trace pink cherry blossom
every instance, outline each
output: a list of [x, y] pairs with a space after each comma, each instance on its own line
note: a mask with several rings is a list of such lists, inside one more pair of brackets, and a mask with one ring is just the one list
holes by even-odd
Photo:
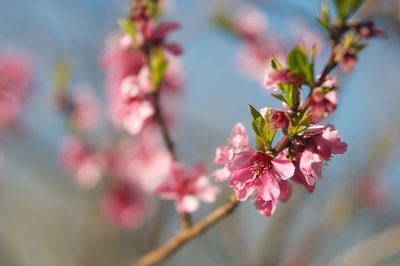
[[340, 61], [340, 66], [341, 68], [344, 73], [350, 73], [353, 69], [355, 65], [357, 62], [357, 55], [350, 53], [345, 53]]
[[380, 37], [386, 37], [387, 35], [385, 31], [380, 29], [376, 27], [374, 22], [372, 21], [366, 21], [368, 22], [361, 23], [358, 25], [357, 25], [356, 29], [359, 34], [365, 38]]
[[332, 90], [324, 94], [322, 90], [314, 90], [310, 98], [310, 108], [312, 109], [311, 116], [309, 123], [317, 123], [319, 122], [325, 118], [335, 110], [337, 106], [337, 95], [335, 90]]
[[234, 20], [234, 25], [237, 29], [238, 32], [242, 37], [251, 41], [256, 39], [262, 36], [266, 32], [267, 28], [267, 19], [265, 15], [257, 9], [250, 7], [246, 7]]
[[209, 203], [214, 202], [219, 191], [217, 187], [209, 184], [207, 173], [203, 165], [199, 164], [194, 167], [189, 173], [181, 164], [175, 162], [171, 166], [169, 179], [164, 183], [159, 186], [156, 190], [156, 192], [162, 199], [175, 200], [176, 210], [180, 213], [191, 213], [198, 209], [200, 200]]
[[[234, 156], [234, 154], [238, 153], [249, 148], [247, 131], [241, 123], [237, 123], [234, 127], [228, 140], [228, 146], [221, 146], [216, 149], [216, 153], [214, 163], [219, 164], [223, 164], [223, 165], [227, 164], [230, 158]], [[231, 173], [225, 165], [224, 167], [213, 172], [213, 176], [215, 177], [215, 181], [220, 182], [227, 180], [231, 175]]]
[[171, 159], [169, 154], [164, 147], [159, 132], [153, 128], [148, 128], [135, 138], [124, 138], [120, 140], [114, 149], [110, 152], [109, 163], [109, 170], [115, 178], [124, 179], [137, 184], [144, 192], [153, 193], [156, 187], [160, 185], [165, 179], [168, 173]]
[[31, 70], [30, 65], [26, 58], [16, 52], [6, 51], [2, 51], [0, 54], [0, 127], [4, 128], [12, 125], [16, 120], [21, 111], [25, 99], [29, 91], [32, 81]]
[[283, 60], [285, 57], [282, 48], [282, 46], [275, 38], [263, 36], [255, 41], [253, 41], [244, 43], [241, 48], [238, 55], [238, 63], [239, 69], [248, 75], [252, 78], [261, 83], [266, 69], [272, 69], [270, 62], [273, 57], [274, 56], [280, 60]]
[[299, 85], [300, 84], [304, 81], [302, 77], [299, 75], [293, 73], [288, 69], [283, 69], [281, 70], [274, 70], [270, 71], [270, 70], [266, 71], [265, 77], [264, 80], [264, 87], [268, 89], [273, 88], [274, 90], [278, 90], [278, 85], [279, 83], [290, 84], [295, 84]]
[[70, 136], [65, 138], [61, 147], [60, 155], [61, 163], [66, 170], [73, 176], [78, 184], [82, 187], [87, 189], [91, 188], [97, 184], [101, 177], [104, 171], [105, 167], [105, 160], [103, 154], [94, 150], [91, 150], [90, 148], [77, 138]]
[[104, 196], [102, 204], [102, 209], [105, 216], [107, 218], [111, 221], [123, 227], [131, 229], [135, 229], [139, 227], [143, 222], [147, 207], [144, 197], [140, 190], [133, 184], [128, 182], [118, 182], [114, 183], [109, 187]]
[[74, 95], [72, 112], [71, 115], [71, 121], [76, 128], [81, 131], [87, 131], [95, 129], [98, 126], [100, 118], [100, 111], [96, 100], [93, 94], [86, 90], [81, 89]]
[[308, 191], [313, 191], [317, 179], [322, 177], [322, 168], [331, 158], [333, 154], [343, 154], [347, 149], [347, 144], [341, 141], [338, 132], [333, 125], [329, 125], [325, 126], [313, 126], [307, 129], [305, 133], [310, 138], [305, 149], [301, 154], [298, 165], [296, 165], [298, 169], [295, 180], [300, 183], [303, 183]]
[[271, 109], [271, 112], [269, 118], [269, 123], [276, 129], [281, 129], [279, 128], [286, 129], [289, 125], [289, 119], [287, 113], [276, 109]]
[[236, 198], [241, 201], [248, 199], [251, 195], [255, 193], [255, 198], [254, 203], [258, 212], [264, 215], [269, 216], [273, 214], [275, 209], [277, 200], [287, 200], [290, 195], [290, 184], [286, 181], [292, 177], [295, 171], [295, 167], [291, 161], [287, 159], [284, 152], [275, 157], [264, 153], [250, 149], [236, 154], [234, 158], [226, 165], [232, 174], [229, 183], [230, 187], [235, 191]]

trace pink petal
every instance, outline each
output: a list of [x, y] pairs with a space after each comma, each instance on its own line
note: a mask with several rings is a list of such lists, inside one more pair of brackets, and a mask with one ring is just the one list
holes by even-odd
[[190, 195], [184, 195], [184, 196], [176, 201], [176, 207], [178, 212], [181, 213], [191, 213], [198, 209], [199, 206], [199, 202], [196, 196]]
[[286, 180], [293, 176], [295, 171], [295, 167], [291, 161], [287, 159], [285, 155], [279, 155], [271, 161], [271, 162], [274, 167], [274, 171], [275, 169], [278, 173], [280, 178], [284, 180]]
[[263, 181], [262, 185], [257, 191], [257, 195], [266, 201], [274, 200], [278, 198], [280, 194], [280, 190], [279, 185], [275, 178], [271, 176], [267, 172], [263, 177], [262, 181]]
[[222, 168], [218, 169], [213, 172], [212, 176], [214, 176], [216, 182], [222, 182], [230, 178], [231, 177], [231, 173], [226, 166]]
[[216, 150], [215, 158], [214, 159], [214, 163], [217, 164], [225, 164], [228, 156], [229, 151], [229, 147], [225, 146], [219, 146]]
[[276, 200], [274, 200], [266, 201], [259, 197], [255, 197], [257, 198], [253, 202], [255, 206], [257, 211], [261, 214], [265, 216], [271, 216], [275, 212], [276, 206]]

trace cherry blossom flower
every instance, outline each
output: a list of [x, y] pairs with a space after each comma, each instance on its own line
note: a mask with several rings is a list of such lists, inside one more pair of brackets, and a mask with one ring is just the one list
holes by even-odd
[[135, 138], [125, 138], [121, 139], [113, 150], [109, 154], [109, 170], [113, 176], [136, 183], [144, 192], [151, 193], [164, 181], [168, 173], [171, 160], [169, 153], [162, 147], [161, 138], [158, 131], [152, 128], [148, 128]]
[[[289, 120], [288, 116], [286, 112], [275, 109], [270, 109], [269, 123], [275, 128], [273, 129], [281, 129], [279, 128], [285, 129], [287, 128], [289, 124]], [[263, 109], [267, 109], [265, 108], [264, 108], [259, 112], [265, 116], [265, 112]]]
[[374, 37], [386, 37], [386, 32], [380, 29], [376, 28], [375, 23], [372, 21], [366, 21], [368, 22], [361, 23], [357, 25], [356, 29], [358, 33], [359, 34], [363, 37], [368, 39]]
[[272, 69], [270, 62], [274, 55], [279, 61], [285, 58], [283, 53], [282, 46], [275, 38], [263, 36], [255, 41], [249, 42], [245, 42], [242, 46], [239, 51], [238, 58], [238, 65], [241, 70], [248, 75], [258, 81], [261, 82], [267, 66], [267, 71]]
[[[325, 118], [335, 110], [337, 106], [337, 95], [336, 91], [337, 87], [336, 83], [336, 79], [328, 76], [327, 78], [321, 86], [323, 88], [315, 89], [311, 95], [309, 104], [311, 109], [312, 109], [311, 116], [309, 123], [317, 123], [321, 121], [321, 120]], [[325, 93], [322, 91], [327, 88], [329, 91]]]
[[264, 87], [268, 89], [271, 88], [275, 91], [279, 89], [278, 85], [280, 84], [278, 83], [291, 84], [301, 84], [304, 80], [302, 76], [293, 73], [288, 69], [277, 70], [273, 70], [267, 69], [264, 80]]
[[92, 150], [79, 139], [71, 136], [70, 137], [65, 138], [62, 144], [60, 154], [61, 163], [64, 168], [73, 176], [78, 184], [82, 187], [86, 189], [92, 188], [97, 184], [105, 170], [105, 159], [103, 153]]
[[156, 193], [163, 199], [175, 200], [175, 204], [177, 212], [182, 213], [191, 213], [198, 209], [200, 200], [209, 203], [214, 202], [219, 191], [217, 187], [209, 184], [207, 173], [203, 165], [199, 164], [194, 167], [189, 173], [181, 164], [175, 162], [171, 164], [169, 180], [159, 186], [156, 190]]
[[312, 126], [307, 129], [305, 133], [309, 139], [305, 149], [301, 154], [298, 166], [299, 171], [296, 171], [296, 176], [295, 180], [303, 184], [309, 192], [313, 190], [317, 179], [322, 177], [322, 171], [323, 165], [327, 163], [331, 158], [333, 154], [343, 154], [347, 149], [347, 144], [341, 141], [340, 138], [339, 133], [334, 126], [329, 124], [325, 126]]
[[267, 28], [267, 19], [265, 15], [257, 9], [250, 7], [246, 7], [234, 20], [234, 26], [237, 30], [240, 36], [246, 39], [251, 41], [255, 40], [260, 37], [266, 32]]
[[96, 100], [93, 94], [86, 90], [79, 90], [77, 94], [74, 96], [73, 105], [73, 110], [71, 114], [71, 121], [76, 128], [81, 131], [89, 131], [94, 129], [98, 126], [100, 118], [100, 111]]
[[264, 215], [269, 216], [273, 214], [275, 209], [277, 200], [285, 201], [290, 197], [291, 185], [286, 181], [292, 177], [295, 171], [295, 167], [291, 161], [286, 158], [286, 154], [282, 153], [275, 157], [255, 150], [250, 149], [236, 154], [234, 158], [226, 165], [232, 174], [229, 183], [230, 187], [235, 191], [236, 197], [239, 201], [247, 200], [251, 195], [255, 193], [255, 198], [254, 203], [258, 212]]
[[102, 204], [102, 209], [105, 216], [107, 218], [111, 221], [123, 227], [131, 229], [135, 229], [139, 227], [143, 222], [146, 213], [147, 205], [144, 197], [140, 190], [133, 184], [128, 182], [123, 182], [119, 181], [119, 182], [114, 183], [109, 187], [104, 196]]
[[0, 55], [0, 127], [4, 128], [10, 126], [14, 123], [21, 111], [25, 99], [29, 91], [30, 86], [32, 82], [31, 71], [30, 65], [26, 58], [15, 52], [3, 51]]
[[[223, 146], [225, 145], [220, 146], [216, 149], [216, 153], [214, 161], [215, 164], [222, 164], [224, 165], [228, 163], [229, 159], [234, 156], [234, 154], [238, 153], [249, 148], [248, 140], [248, 136], [245, 127], [241, 123], [237, 123], [232, 130], [230, 137], [228, 140], [228, 146]], [[216, 182], [221, 182], [227, 180], [231, 175], [231, 173], [225, 165], [223, 168], [215, 170], [213, 174]]]
[[343, 56], [341, 60], [340, 61], [340, 66], [343, 72], [346, 73], [350, 73], [354, 67], [357, 62], [357, 55], [347, 52], [343, 55]]

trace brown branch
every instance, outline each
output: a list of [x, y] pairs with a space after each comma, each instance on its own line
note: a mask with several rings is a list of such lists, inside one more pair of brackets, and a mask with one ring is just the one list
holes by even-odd
[[234, 195], [231, 195], [228, 202], [214, 210], [214, 211], [204, 218], [197, 223], [186, 228], [181, 228], [176, 234], [176, 235], [163, 245], [156, 249], [150, 252], [145, 255], [135, 263], [131, 266], [147, 266], [154, 265], [162, 261], [170, 256], [186, 243], [191, 240], [203, 233], [210, 227], [229, 215], [239, 204]]

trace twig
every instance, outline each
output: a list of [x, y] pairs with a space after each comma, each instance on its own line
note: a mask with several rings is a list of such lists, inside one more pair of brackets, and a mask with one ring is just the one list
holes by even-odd
[[145, 255], [138, 261], [131, 266], [148, 266], [157, 264], [171, 255], [175, 252], [186, 243], [192, 239], [198, 236], [204, 232], [210, 227], [229, 215], [238, 205], [239, 203], [234, 195], [231, 195], [228, 202], [222, 205], [215, 210], [203, 219], [187, 228], [181, 228], [176, 234], [176, 235], [163, 245], [156, 249], [150, 252]]

